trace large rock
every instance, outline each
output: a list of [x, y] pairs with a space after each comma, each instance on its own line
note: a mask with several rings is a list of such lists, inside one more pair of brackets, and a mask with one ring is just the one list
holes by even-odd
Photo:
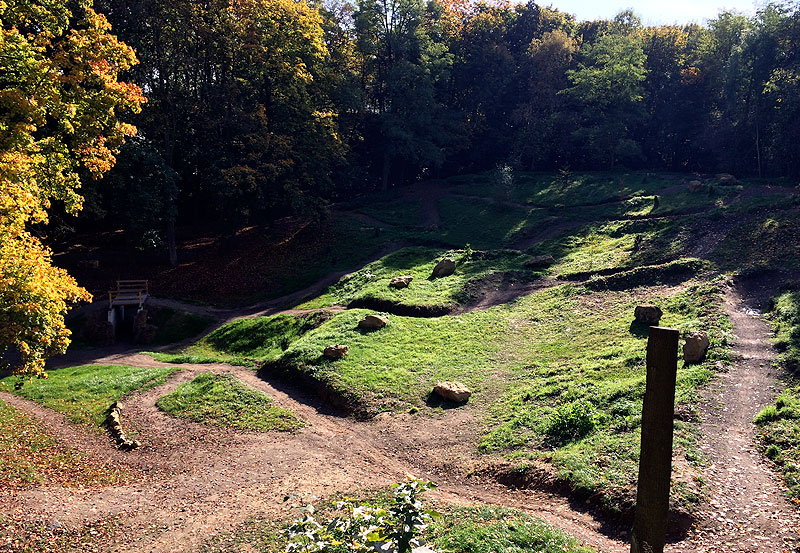
[[736, 184], [737, 180], [735, 176], [731, 174], [727, 173], [721, 173], [716, 175], [716, 178], [721, 182], [719, 183], [725, 185], [732, 184]]
[[449, 258], [445, 258], [438, 262], [434, 268], [432, 274], [432, 278], [438, 278], [445, 277], [451, 275], [455, 272], [456, 265], [454, 260]]
[[323, 354], [326, 357], [332, 359], [341, 359], [347, 356], [349, 349], [347, 345], [340, 345], [336, 344], [334, 345], [330, 345], [325, 348]]
[[408, 287], [414, 277], [407, 275], [401, 275], [403, 276], [398, 276], [391, 279], [389, 286], [395, 288], [400, 289]]
[[552, 255], [539, 255], [541, 256], [536, 256], [524, 262], [524, 266], [530, 268], [545, 268], [553, 265], [555, 261]]
[[662, 310], [658, 307], [654, 305], [640, 305], [635, 308], [635, 321], [648, 326], [657, 326], [663, 314]]
[[433, 390], [434, 393], [447, 400], [460, 403], [465, 402], [468, 400], [472, 393], [463, 383], [455, 381], [444, 381], [436, 384]]
[[691, 180], [693, 181], [689, 181], [687, 185], [689, 192], [693, 193], [699, 191], [702, 187], [702, 182], [698, 180]]
[[695, 363], [701, 361], [705, 356], [710, 344], [706, 333], [702, 331], [692, 331], [687, 334], [685, 343], [683, 348], [684, 356], [684, 361], [687, 363]]
[[358, 328], [366, 330], [378, 330], [384, 328], [388, 322], [388, 318], [377, 315], [371, 314], [365, 316], [358, 324]]

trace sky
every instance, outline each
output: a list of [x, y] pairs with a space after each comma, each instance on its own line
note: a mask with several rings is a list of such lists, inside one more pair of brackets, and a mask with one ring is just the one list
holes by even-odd
[[653, 25], [696, 22], [702, 24], [708, 19], [714, 18], [722, 8], [733, 9], [751, 15], [755, 12], [755, 0], [683, 0], [671, 1], [621, 0], [544, 0], [539, 3], [544, 6], [549, 4], [561, 11], [576, 15], [578, 20], [611, 19], [621, 10], [631, 8], [639, 15], [645, 25]]

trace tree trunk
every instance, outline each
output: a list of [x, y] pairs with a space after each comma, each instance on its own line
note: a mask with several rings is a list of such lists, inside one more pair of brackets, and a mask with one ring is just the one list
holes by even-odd
[[170, 267], [176, 267], [178, 263], [176, 243], [176, 234], [174, 217], [171, 217], [167, 224], [167, 242]]
[[382, 184], [381, 188], [382, 192], [387, 192], [388, 190], [390, 172], [391, 164], [391, 159], [388, 151], [384, 153], [382, 179]]

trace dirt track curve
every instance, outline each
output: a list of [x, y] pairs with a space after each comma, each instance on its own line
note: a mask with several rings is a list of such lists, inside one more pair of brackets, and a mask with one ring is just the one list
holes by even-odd
[[[470, 406], [434, 415], [387, 415], [366, 423], [327, 414], [316, 400], [282, 383], [276, 387], [249, 370], [225, 365], [181, 365], [181, 370], [161, 386], [125, 398], [123, 424], [137, 431], [145, 446], [129, 454], [115, 450], [104, 435], [70, 424], [60, 415], [31, 402], [2, 393], [1, 399], [37, 417], [49, 431], [98, 460], [114, 459], [143, 474], [143, 478], [131, 485], [85, 490], [38, 487], [1, 500], [2, 511], [16, 510], [27, 517], [73, 525], [121, 514], [124, 529], [113, 543], [106, 544], [109, 551], [194, 551], [212, 534], [233, 530], [252, 515], [287, 517], [293, 513], [282, 497], [291, 494], [307, 497], [325, 497], [335, 493], [386, 486], [410, 472], [436, 481], [441, 486], [430, 498], [454, 504], [487, 503], [523, 508], [599, 550], [617, 553], [629, 548], [589, 514], [574, 510], [567, 499], [533, 490], [509, 490], [489, 480], [465, 476], [481, 461], [475, 453], [480, 424]], [[795, 551], [800, 516], [782, 494], [777, 477], [767, 469], [753, 446], [753, 415], [774, 396], [776, 382], [767, 324], [750, 312], [735, 290], [730, 290], [726, 306], [737, 336], [735, 366], [707, 391], [711, 400], [702, 429], [709, 440], [705, 448], [711, 464], [707, 472], [711, 494], [697, 529], [684, 541], [669, 545], [666, 551], [722, 553]], [[278, 405], [296, 412], [308, 425], [297, 433], [240, 433], [172, 418], [155, 408], [156, 399], [197, 374], [208, 370], [233, 374], [249, 385], [272, 396]], [[145, 367], [162, 366], [148, 355], [122, 352], [93, 360], [98, 364], [117, 363]]]
[[[287, 495], [322, 498], [341, 492], [379, 488], [402, 479], [407, 472], [436, 481], [440, 488], [428, 494], [431, 499], [454, 504], [486, 503], [524, 509], [602, 552], [619, 553], [630, 550], [615, 528], [596, 519], [564, 497], [533, 490], [509, 490], [490, 479], [466, 476], [487, 458], [476, 454], [482, 421], [472, 405], [433, 414], [386, 414], [366, 423], [328, 413], [317, 399], [284, 382], [268, 382], [252, 371], [226, 365], [185, 365], [161, 386], [124, 398], [123, 426], [136, 432], [144, 447], [126, 454], [113, 447], [105, 434], [69, 423], [63, 416], [27, 400], [0, 392], [0, 399], [32, 415], [52, 434], [95, 460], [119, 462], [141, 476], [133, 484], [94, 489], [34, 488], [9, 494], [0, 491], [0, 514], [14, 513], [29, 520], [56, 521], [68, 528], [119, 515], [122, 528], [111, 541], [97, 545], [102, 551], [192, 552], [214, 534], [234, 530], [253, 515], [279, 519], [296, 515], [283, 499]], [[737, 336], [734, 366], [708, 389], [702, 431], [707, 440], [704, 449], [711, 465], [704, 471], [711, 491], [708, 504], [701, 510], [699, 526], [685, 540], [667, 546], [669, 553], [772, 553], [796, 551], [800, 516], [784, 495], [778, 477], [765, 465], [753, 445], [753, 416], [774, 397], [777, 384], [767, 324], [751, 312], [738, 292], [731, 287], [725, 306]], [[249, 385], [273, 397], [277, 405], [289, 409], [305, 421], [307, 426], [295, 433], [242, 433], [171, 418], [154, 407], [158, 398], [199, 373], [209, 371], [231, 373]], [[282, 306], [323, 289], [342, 275], [337, 273], [290, 297], [264, 302], [241, 311], [215, 310], [217, 324], [235, 317], [276, 313]], [[149, 356], [130, 352], [84, 352], [74, 358], [81, 362], [152, 367], [164, 365]], [[426, 225], [437, 226], [434, 208], [438, 198], [434, 190], [424, 201]], [[487, 308], [496, 298], [480, 298], [472, 308]]]
[[[159, 387], [125, 398], [123, 424], [138, 431], [144, 447], [128, 454], [127, 463], [143, 470], [150, 466], [151, 474], [132, 485], [90, 490], [36, 488], [16, 494], [12, 505], [0, 505], [4, 509], [16, 509], [30, 517], [72, 525], [121, 514], [125, 530], [118, 534], [119, 541], [108, 546], [108, 551], [194, 551], [212, 534], [232, 530], [254, 514], [283, 517], [294, 514], [282, 498], [289, 494], [323, 498], [333, 493], [381, 487], [402, 479], [407, 472], [435, 480], [440, 486], [429, 498], [455, 504], [490, 503], [523, 508], [602, 551], [623, 552], [625, 545], [604, 535], [601, 523], [585, 513], [573, 511], [566, 499], [535, 491], [510, 491], [493, 482], [465, 477], [477, 459], [475, 455], [478, 424], [470, 408], [446, 411], [436, 417], [404, 415], [381, 417], [371, 422], [359, 422], [319, 412], [313, 399], [274, 387], [249, 370], [223, 365], [182, 365], [182, 370]], [[202, 371], [230, 372], [251, 386], [272, 396], [278, 405], [292, 410], [308, 424], [297, 433], [239, 433], [167, 417], [155, 407], [156, 399]], [[73, 445], [99, 460], [121, 455], [102, 439], [74, 437], [74, 428], [63, 417], [27, 401], [3, 394], [1, 399], [36, 416], [54, 435], [69, 435]], [[147, 355], [121, 354], [95, 360], [99, 363], [122, 363], [144, 367], [161, 365]]]

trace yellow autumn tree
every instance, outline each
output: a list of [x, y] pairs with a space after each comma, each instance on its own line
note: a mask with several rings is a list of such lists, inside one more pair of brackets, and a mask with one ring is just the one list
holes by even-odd
[[137, 63], [133, 50], [110, 33], [110, 26], [103, 16], [93, 11], [91, 0], [0, 0], [0, 362], [23, 374], [42, 374], [46, 357], [65, 352], [70, 334], [64, 323], [64, 315], [74, 303], [92, 299], [65, 271], [51, 265], [51, 252], [31, 231], [33, 225], [46, 225], [51, 201], [61, 201], [72, 214], [81, 209], [80, 174], [99, 177], [113, 166], [115, 152], [126, 136], [135, 134], [135, 128], [118, 120], [119, 110], [138, 111], [145, 100], [139, 87], [119, 81], [118, 74]]

